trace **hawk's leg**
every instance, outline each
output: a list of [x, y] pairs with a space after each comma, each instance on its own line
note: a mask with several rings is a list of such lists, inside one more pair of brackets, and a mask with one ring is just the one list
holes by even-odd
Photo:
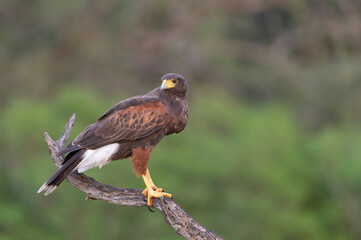
[[153, 197], [157, 198], [164, 197], [172, 198], [172, 195], [168, 193], [162, 192], [164, 191], [160, 188], [157, 188], [150, 177], [149, 171], [147, 168], [146, 174], [142, 174], [142, 177], [145, 183], [146, 187], [147, 188], [143, 191], [143, 195], [148, 198], [147, 199], [148, 206], [152, 206], [152, 199]]

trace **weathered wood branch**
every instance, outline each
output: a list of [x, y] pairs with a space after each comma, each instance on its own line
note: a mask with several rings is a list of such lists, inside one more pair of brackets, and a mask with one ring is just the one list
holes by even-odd
[[[82, 191], [87, 195], [86, 199], [103, 200], [113, 204], [116, 204], [126, 206], [147, 206], [147, 202], [143, 199], [142, 190], [132, 188], [130, 189], [117, 188], [109, 185], [102, 184], [91, 178], [83, 174], [72, 172], [66, 179], [75, 187]], [[164, 198], [153, 199], [153, 206], [163, 214], [167, 223], [179, 234], [183, 236], [187, 239], [223, 239], [216, 235], [211, 231], [205, 228], [198, 223], [190, 216], [176, 203], [172, 199]], [[73, 114], [66, 126], [63, 134], [56, 142], [51, 138], [47, 132], [45, 132], [45, 139], [49, 147], [51, 157], [55, 165], [59, 168], [63, 159], [57, 154], [63, 147], [70, 134], [73, 125], [75, 120], [75, 114]]]

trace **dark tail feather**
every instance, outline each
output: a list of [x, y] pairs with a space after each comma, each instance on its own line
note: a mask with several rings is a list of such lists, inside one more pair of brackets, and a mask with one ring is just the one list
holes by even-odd
[[72, 145], [73, 141], [71, 142], [62, 150], [58, 153], [58, 155], [64, 157], [65, 154], [67, 154], [64, 159], [64, 162], [61, 164], [63, 164], [73, 156], [77, 151], [78, 150], [82, 149], [82, 147], [75, 145], [77, 146]]
[[39, 193], [46, 190], [45, 195], [47, 195], [51, 194], [70, 173], [74, 170], [83, 159], [82, 156], [84, 152], [83, 150], [77, 150], [62, 166], [51, 178], [40, 187], [37, 193]]

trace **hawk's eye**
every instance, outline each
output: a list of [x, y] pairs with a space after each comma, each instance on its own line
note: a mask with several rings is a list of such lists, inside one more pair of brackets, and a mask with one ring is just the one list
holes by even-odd
[[177, 79], [173, 79], [172, 83], [173, 82], [175, 84], [179, 81]]

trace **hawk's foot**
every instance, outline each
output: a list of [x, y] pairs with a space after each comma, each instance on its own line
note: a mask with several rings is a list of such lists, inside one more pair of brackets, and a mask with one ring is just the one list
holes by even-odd
[[152, 186], [149, 188], [147, 187], [143, 192], [144, 197], [147, 197], [147, 202], [148, 206], [152, 207], [153, 205], [152, 197], [153, 198], [168, 197], [170, 200], [172, 197], [172, 195], [163, 191], [161, 188], [158, 188], [154, 186]]
[[163, 189], [159, 188], [156, 187], [151, 178], [149, 172], [148, 168], [145, 175], [144, 173], [142, 176], [146, 186], [146, 189], [142, 192], [144, 197], [147, 197], [147, 200], [148, 208], [152, 206], [152, 198], [156, 198], [165, 197], [172, 198], [172, 195], [163, 191]]

